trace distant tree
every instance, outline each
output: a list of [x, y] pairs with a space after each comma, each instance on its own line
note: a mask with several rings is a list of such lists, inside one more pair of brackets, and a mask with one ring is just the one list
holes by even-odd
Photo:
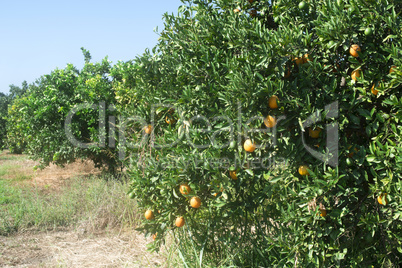
[[[41, 76], [35, 83], [30, 85], [24, 96], [16, 100], [9, 110], [9, 124], [8, 135], [11, 147], [15, 150], [22, 150], [34, 159], [40, 161], [40, 167], [44, 167], [52, 163], [62, 165], [80, 159], [91, 159], [97, 167], [105, 168], [112, 173], [120, 164], [117, 157], [117, 151], [112, 143], [109, 147], [109, 140], [106, 133], [109, 133], [109, 125], [105, 123], [107, 118], [115, 116], [114, 110], [100, 105], [113, 105], [115, 98], [114, 91], [109, 76], [111, 65], [107, 58], [98, 63], [90, 62], [91, 57], [90, 52], [82, 48], [85, 61], [83, 69], [79, 70], [70, 63], [63, 69], [55, 69], [49, 74]], [[76, 144], [72, 144], [72, 135], [75, 140]], [[66, 120], [70, 115], [72, 120]], [[14, 92], [19, 92], [16, 87]], [[73, 109], [77, 109], [74, 114]], [[104, 122], [105, 126], [101, 127]]]
[[14, 100], [18, 98], [24, 94], [27, 91], [28, 87], [28, 83], [24, 80], [21, 87], [16, 86], [12, 84], [8, 87], [10, 92], [8, 95], [3, 93], [0, 93], [0, 149], [4, 149], [6, 147], [7, 133], [7, 126], [8, 108], [13, 104]]
[[10, 87], [9, 90], [10, 92], [8, 96], [12, 100], [16, 99], [18, 97], [22, 96], [27, 91], [29, 86], [28, 85], [27, 81], [23, 81], [22, 84], [22, 86], [20, 87], [13, 85], [13, 84], [8, 87]]
[[6, 134], [6, 119], [8, 104], [9, 100], [8, 96], [2, 93], [0, 93], [0, 149], [4, 149], [3, 148], [5, 144]]

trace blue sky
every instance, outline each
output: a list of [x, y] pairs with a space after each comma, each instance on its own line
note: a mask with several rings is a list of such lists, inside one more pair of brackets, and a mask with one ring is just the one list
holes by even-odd
[[163, 28], [162, 15], [166, 12], [176, 14], [178, 7], [182, 4], [180, 0], [165, 0], [141, 1], [117, 0], [113, 1], [93, 0], [83, 0], [57, 1], [41, 0], [28, 0], [0, 1], [0, 92], [8, 93], [10, 83], [19, 86], [25, 80], [30, 84], [42, 75], [47, 74], [56, 68], [64, 68], [68, 62], [82, 69], [84, 59], [80, 48], [83, 47], [91, 52], [93, 62], [102, 60], [106, 55], [114, 64], [119, 60], [129, 60], [144, 52], [146, 48], [152, 48], [157, 43], [158, 35], [153, 31], [157, 26], [160, 32]]

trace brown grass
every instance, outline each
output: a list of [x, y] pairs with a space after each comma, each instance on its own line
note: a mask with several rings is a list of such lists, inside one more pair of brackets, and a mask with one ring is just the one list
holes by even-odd
[[[38, 190], [50, 202], [55, 202], [52, 198], [57, 198], [77, 189], [77, 181], [80, 185], [77, 190], [85, 195], [88, 188], [97, 193], [113, 193], [117, 196], [105, 196], [99, 201], [93, 200], [95, 206], [93, 210], [81, 220], [74, 225], [67, 227], [61, 227], [55, 226], [47, 231], [41, 231], [37, 228], [25, 229], [6, 237], [0, 236], [0, 267], [167, 267], [165, 254], [167, 250], [163, 249], [161, 254], [146, 252], [146, 245], [153, 241], [151, 237], [145, 238], [143, 234], [134, 230], [139, 217], [128, 210], [135, 208], [135, 202], [129, 208], [125, 207], [130, 201], [118, 183], [111, 181], [106, 184], [96, 183], [95, 175], [100, 174], [100, 170], [95, 168], [90, 161], [80, 161], [67, 165], [63, 168], [53, 165], [41, 170], [34, 171], [34, 167], [38, 163], [29, 159], [25, 156], [11, 154], [4, 150], [0, 155], [0, 179], [7, 179], [12, 183], [13, 187]], [[78, 177], [86, 177], [82, 179], [75, 179]]]
[[146, 239], [140, 234], [133, 232], [120, 234], [97, 234], [87, 235], [78, 233], [74, 231], [60, 231], [47, 233], [25, 234], [9, 237], [0, 237], [0, 267], [89, 267], [164, 267], [165, 260], [156, 253], [151, 253], [146, 251], [146, 244], [151, 242], [151, 238]]
[[23, 155], [10, 154], [9, 151], [4, 151], [0, 153], [0, 166], [8, 166], [7, 173], [2, 178], [13, 180], [17, 183], [26, 183], [43, 188], [49, 188], [56, 190], [63, 186], [70, 178], [78, 176], [84, 176], [97, 175], [101, 174], [101, 170], [95, 168], [93, 163], [89, 160], [82, 161], [78, 161], [68, 164], [64, 167], [56, 166], [58, 165], [51, 164], [43, 169], [34, 171], [34, 167], [39, 164], [38, 162], [28, 159], [28, 157]]

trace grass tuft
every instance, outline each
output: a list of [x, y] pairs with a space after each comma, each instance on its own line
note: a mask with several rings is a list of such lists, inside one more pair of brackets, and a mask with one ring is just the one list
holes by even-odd
[[78, 177], [72, 178], [66, 186], [57, 191], [48, 191], [38, 187], [30, 185], [16, 185], [12, 182], [28, 179], [24, 177], [18, 177], [12, 180], [8, 180], [0, 179], [0, 235], [9, 235], [16, 232], [28, 230], [51, 230], [63, 227], [69, 227], [78, 228], [84, 232], [91, 232], [102, 229], [111, 228], [135, 228], [138, 221], [138, 215], [135, 201], [129, 198], [126, 193], [128, 189], [128, 183], [124, 181], [106, 180], [102, 177], [92, 176], [90, 177]]

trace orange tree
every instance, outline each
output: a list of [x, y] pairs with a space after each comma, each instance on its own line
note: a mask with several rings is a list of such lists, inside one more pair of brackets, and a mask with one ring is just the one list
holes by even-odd
[[6, 119], [8, 108], [9, 103], [9, 99], [8, 96], [2, 93], [0, 93], [0, 150], [4, 148], [6, 137]]
[[[107, 121], [109, 117], [113, 118], [116, 114], [114, 107], [115, 97], [109, 75], [111, 64], [106, 58], [101, 63], [90, 63], [91, 56], [88, 51], [82, 48], [85, 59], [85, 64], [82, 70], [76, 69], [72, 64], [68, 64], [65, 69], [57, 69], [39, 79], [28, 87], [27, 92], [21, 97], [15, 100], [13, 104], [9, 109], [8, 120], [8, 138], [10, 146], [18, 148], [24, 143], [24, 151], [36, 160], [40, 160], [40, 168], [52, 162], [60, 165], [80, 159], [91, 159], [97, 167], [105, 168], [112, 172], [120, 165], [114, 145], [110, 143], [114, 138], [114, 126]], [[109, 133], [111, 139], [107, 139]]]
[[[13, 153], [21, 153], [24, 146], [16, 141], [15, 145], [12, 141], [8, 142], [7, 135], [7, 124], [8, 110], [9, 106], [13, 105], [13, 102], [23, 95], [27, 89], [28, 85], [26, 81], [24, 81], [21, 88], [14, 85], [10, 85], [9, 89], [10, 93], [7, 95], [0, 93], [0, 149], [7, 148]], [[13, 139], [16, 140], [18, 139]]]
[[[212, 262], [213, 266], [230, 264], [249, 267], [288, 266], [307, 267], [393, 265], [401, 263], [402, 184], [400, 180], [402, 168], [401, 121], [401, 6], [397, 1], [327, 0], [296, 1], [292, 0], [264, 1], [238, 1], [208, 0], [190, 2], [179, 8], [178, 15], [164, 15], [165, 27], [155, 48], [133, 61], [116, 64], [114, 86], [120, 114], [121, 152], [125, 151], [132, 179], [130, 195], [137, 198], [139, 206], [154, 216], [144, 220], [141, 230], [157, 235], [152, 247], [159, 248], [167, 231], [173, 229], [178, 238], [190, 240], [203, 257], [187, 256], [198, 263], [203, 259]], [[149, 135], [143, 128], [153, 125]], [[223, 263], [228, 255], [231, 263]], [[190, 200], [198, 196], [196, 204]]]

